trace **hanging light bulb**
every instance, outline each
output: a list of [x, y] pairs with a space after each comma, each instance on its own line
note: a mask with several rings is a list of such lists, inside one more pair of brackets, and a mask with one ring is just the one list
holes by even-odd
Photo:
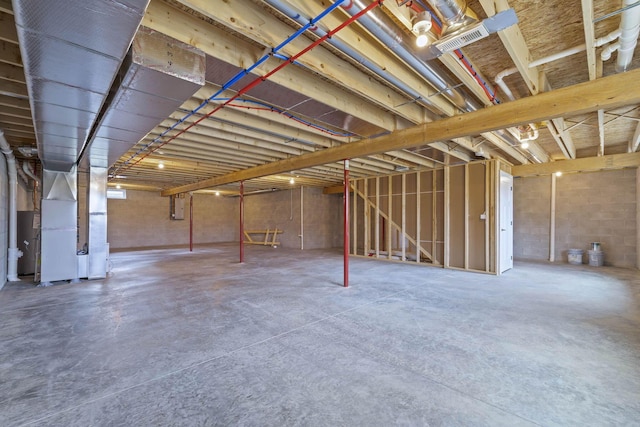
[[216, 191], [215, 194], [215, 196], [220, 196], [220, 192], [218, 191]]
[[423, 12], [415, 16], [412, 30], [417, 36], [416, 40], [416, 44], [418, 47], [422, 47], [426, 46], [429, 42], [430, 38], [429, 32], [432, 26], [431, 15], [427, 11]]
[[291, 178], [289, 181], [290, 184], [294, 184], [295, 182], [294, 178]]
[[121, 189], [121, 185], [119, 184], [117, 184], [116, 187], [116, 189]]
[[160, 169], [163, 169], [164, 167], [164, 163], [160, 162], [157, 167]]
[[525, 141], [526, 142], [522, 142], [521, 144], [521, 148], [523, 149], [525, 149], [529, 148], [529, 143]]

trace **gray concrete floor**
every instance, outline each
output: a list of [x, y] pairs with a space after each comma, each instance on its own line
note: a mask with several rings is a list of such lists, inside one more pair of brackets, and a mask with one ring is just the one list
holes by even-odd
[[364, 426], [415, 425], [450, 426], [506, 426], [529, 425], [620, 426], [640, 425], [640, 272], [604, 267], [516, 263], [516, 268], [501, 277], [353, 258], [350, 289], [342, 289], [341, 255], [336, 251], [303, 251], [249, 246], [245, 265], [237, 264], [237, 248], [232, 245], [198, 247], [192, 254], [182, 248], [112, 254], [113, 271], [109, 279], [41, 288], [26, 284], [8, 284], [0, 293], [0, 426], [49, 425], [61, 426], [236, 425], [275, 426], [289, 425]]

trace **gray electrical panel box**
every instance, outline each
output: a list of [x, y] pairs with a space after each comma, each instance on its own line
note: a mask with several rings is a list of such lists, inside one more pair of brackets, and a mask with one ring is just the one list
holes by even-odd
[[170, 219], [175, 220], [184, 220], [184, 216], [185, 200], [184, 195], [174, 195], [170, 197]]

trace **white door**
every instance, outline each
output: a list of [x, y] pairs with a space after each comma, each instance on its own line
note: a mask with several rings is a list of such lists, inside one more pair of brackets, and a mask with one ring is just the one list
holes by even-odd
[[500, 228], [499, 257], [499, 267], [498, 269], [500, 273], [513, 268], [513, 177], [504, 171], [500, 171], [500, 191], [499, 224]]

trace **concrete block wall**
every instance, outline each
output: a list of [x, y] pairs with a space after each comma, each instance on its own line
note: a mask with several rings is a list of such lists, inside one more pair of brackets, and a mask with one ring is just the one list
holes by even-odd
[[[588, 262], [586, 254], [591, 242], [600, 242], [605, 253], [605, 265], [633, 268], [638, 266], [637, 246], [638, 242], [638, 211], [637, 188], [638, 179], [636, 169], [616, 170], [564, 175], [556, 179], [556, 194], [555, 261], [560, 262], [567, 262], [567, 251], [572, 248], [583, 249], [585, 253], [584, 261]], [[549, 259], [549, 233], [551, 176], [539, 177], [517, 178], [514, 182], [514, 259]]]
[[514, 259], [549, 260], [550, 211], [551, 179], [548, 175], [543, 177], [519, 178], [514, 179]]
[[[155, 247], [160, 246], [189, 245], [189, 197], [185, 198], [185, 220], [170, 220], [170, 201], [168, 197], [161, 197], [158, 192], [127, 190], [127, 200], [107, 199], [107, 235], [110, 249]], [[194, 228], [193, 235], [195, 244], [201, 243], [224, 242], [237, 240], [239, 226], [237, 221], [238, 213], [238, 199], [204, 194], [194, 194]]]
[[[328, 248], [342, 246], [342, 199], [340, 195], [324, 195], [321, 188], [307, 187], [302, 188], [298, 187], [290, 190], [267, 193], [245, 197], [245, 229], [253, 229], [262, 230], [268, 228], [272, 229], [277, 228], [285, 231], [277, 237], [283, 247], [296, 248], [301, 248], [301, 239], [300, 234], [304, 233], [304, 249]], [[301, 190], [304, 194], [302, 198], [303, 202], [302, 211], [304, 216], [302, 233], [300, 224], [301, 212]]]
[[[138, 248], [164, 246], [189, 245], [188, 196], [185, 200], [185, 220], [169, 220], [169, 198], [161, 197], [158, 192], [152, 192], [128, 190], [126, 200], [108, 199], [108, 240], [111, 249]], [[245, 229], [256, 229], [277, 228], [285, 231], [277, 238], [283, 247], [300, 248], [300, 220], [301, 216], [300, 187], [294, 189], [245, 196]], [[304, 249], [337, 247], [342, 245], [342, 197], [338, 195], [324, 195], [321, 188], [304, 187]], [[194, 194], [194, 243], [237, 242], [239, 237], [239, 198], [199, 194]]]
[[624, 267], [636, 267], [636, 208], [636, 169], [631, 169], [565, 175], [557, 179], [556, 238], [556, 257], [566, 260], [566, 253], [569, 248], [589, 249], [590, 242], [601, 242], [605, 255], [605, 265]]
[[0, 224], [3, 224], [0, 228], [0, 289], [6, 284], [7, 274], [7, 263], [8, 241], [8, 178], [6, 160], [4, 156], [0, 154]]

